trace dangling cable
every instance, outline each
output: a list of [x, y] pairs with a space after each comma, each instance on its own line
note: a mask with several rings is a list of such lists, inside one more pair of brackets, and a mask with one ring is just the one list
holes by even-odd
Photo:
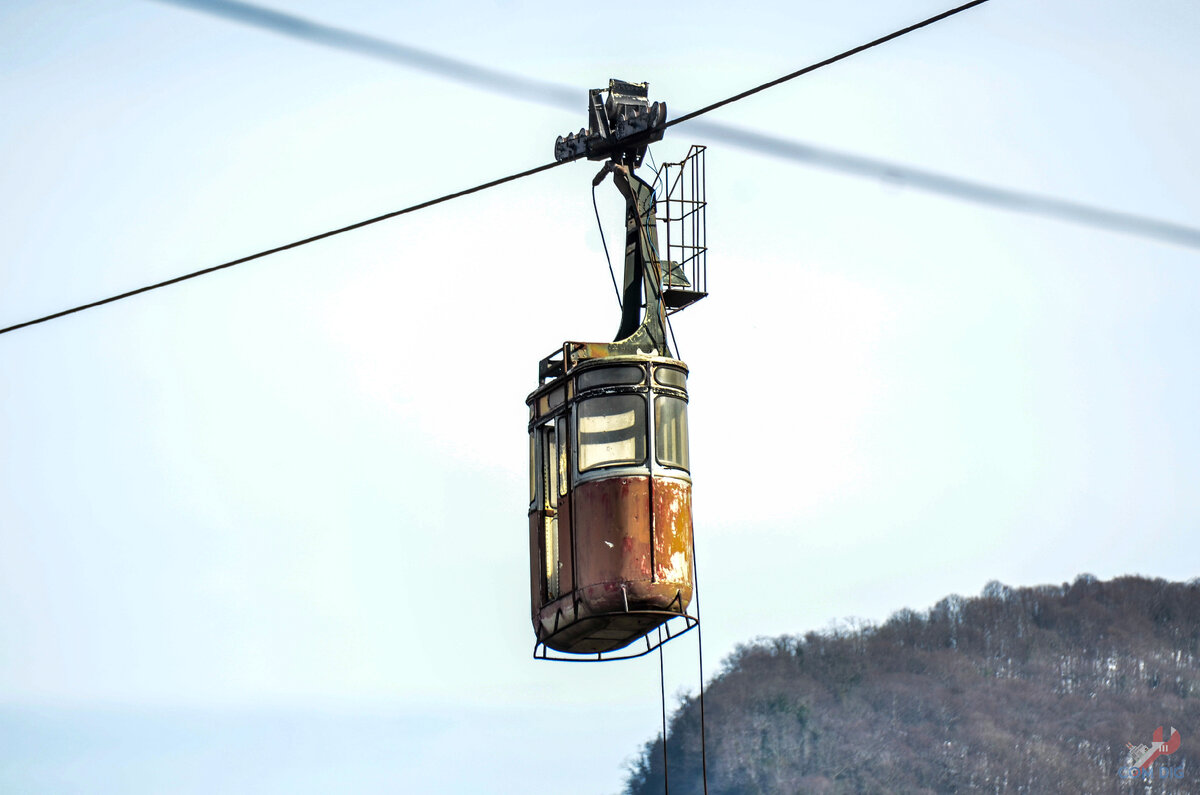
[[623, 304], [608, 250], [601, 220], [599, 214], [595, 191], [597, 182], [593, 182], [592, 191], [593, 204], [600, 234], [605, 253], [612, 282], [619, 306], [623, 311]]
[[[671, 339], [676, 359], [683, 359], [675, 337], [669, 314], [663, 301], [661, 285], [661, 269], [655, 266], [651, 285], [654, 289], [669, 334]], [[646, 230], [646, 218], [643, 218], [639, 210], [635, 215], [640, 235], [645, 241], [647, 246], [652, 253], [656, 264], [662, 264], [656, 246]]]
[[660, 667], [660, 691], [662, 710], [662, 731], [663, 753], [664, 775], [664, 791], [665, 795], [669, 795], [669, 774], [668, 761], [667, 738], [666, 706], [665, 697], [665, 680], [661, 631], [661, 626], [659, 629], [659, 644], [658, 648]]
[[515, 174], [461, 190], [365, 220], [246, 256], [112, 296], [0, 329], [0, 335], [145, 293], [278, 253], [296, 248], [433, 206], [555, 168], [578, 159], [581, 155], [565, 160], [549, 163]]
[[700, 687], [699, 692], [702, 776], [703, 790], [704, 795], [708, 795], [707, 782], [706, 738], [705, 717], [705, 704], [704, 695], [705, 685], [703, 659], [701, 609], [699, 593], [698, 573], [696, 564], [695, 537], [693, 532], [692, 539], [692, 551], [693, 597], [696, 609], [696, 623], [698, 651]]
[[651, 189], [654, 190], [658, 184], [662, 175], [657, 164], [656, 163], [649, 145], [646, 150], [646, 153], [650, 160], [650, 165], [655, 171], [655, 177], [654, 181], [651, 185]]
[[671, 337], [676, 359], [682, 360], [682, 356], [673, 331], [673, 327], [670, 320], [670, 315], [664, 311], [664, 317], [666, 321], [667, 327]]

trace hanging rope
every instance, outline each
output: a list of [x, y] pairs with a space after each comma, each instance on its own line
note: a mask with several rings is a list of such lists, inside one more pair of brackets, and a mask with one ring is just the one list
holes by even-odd
[[669, 777], [667, 739], [666, 706], [665, 695], [665, 680], [662, 643], [661, 626], [658, 630], [659, 636], [659, 646], [658, 646], [660, 669], [660, 691], [662, 711], [662, 732], [663, 754], [664, 776], [664, 791], [665, 795], [669, 795]]
[[[696, 623], [699, 673], [699, 692], [702, 788], [704, 795], [708, 795], [707, 780], [707, 751], [705, 697], [705, 680], [704, 676], [702, 630], [698, 578], [695, 562], [695, 542], [694, 534], [692, 539], [693, 569], [693, 598], [696, 609]], [[661, 625], [657, 630], [660, 674], [660, 697], [662, 726], [664, 793], [669, 795], [669, 760], [667, 742], [667, 721], [665, 691], [665, 680], [662, 631]]]
[[708, 795], [707, 781], [706, 734], [705, 701], [704, 697], [705, 687], [703, 656], [701, 609], [699, 593], [698, 574], [696, 563], [695, 538], [693, 533], [692, 539], [693, 597], [695, 603], [697, 624], [696, 626], [700, 685], [699, 690], [702, 776], [703, 794]]
[[623, 309], [623, 305], [615, 274], [607, 246], [603, 227], [598, 210], [596, 195], [596, 183], [593, 181], [592, 193], [593, 204], [600, 235], [614, 289], [616, 294], [619, 307]]

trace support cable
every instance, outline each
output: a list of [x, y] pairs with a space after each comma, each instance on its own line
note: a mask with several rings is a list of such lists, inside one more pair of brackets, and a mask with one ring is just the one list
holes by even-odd
[[663, 753], [664, 777], [664, 791], [665, 795], [669, 795], [669, 778], [667, 736], [666, 706], [665, 693], [665, 678], [663, 656], [663, 650], [661, 640], [661, 628], [659, 628], [660, 638], [660, 643], [658, 649], [659, 653], [660, 673], [660, 691], [662, 711], [662, 731]]
[[203, 269], [113, 296], [0, 329], [0, 334], [3, 334], [144, 293], [305, 245], [407, 214], [561, 166], [577, 158], [549, 163], [466, 189], [445, 195], [346, 226]]
[[[0, 335], [181, 282], [367, 226], [548, 170], [583, 157], [579, 156], [543, 165], [366, 220], [247, 256], [113, 296], [0, 329]], [[672, 127], [755, 94], [892, 40], [981, 4], [989, 0], [972, 1], [829, 58], [709, 105], [667, 122], [664, 127]]]
[[620, 291], [615, 278], [615, 274], [607, 246], [602, 222], [599, 214], [596, 196], [596, 184], [593, 182], [592, 191], [592, 196], [594, 209], [601, 239], [609, 269], [610, 275], [618, 303], [619, 308], [623, 309], [623, 303], [621, 297]]
[[651, 166], [655, 172], [655, 179], [651, 186], [652, 190], [656, 188], [661, 178], [661, 173], [660, 168], [656, 163], [650, 147], [647, 145], [646, 154], [650, 161]]
[[663, 299], [661, 281], [662, 281], [661, 260], [655, 244], [648, 234], [645, 225], [648, 218], [643, 218], [640, 211], [635, 214], [640, 235], [653, 255], [654, 259], [654, 277], [650, 281], [658, 300], [667, 329], [670, 335], [675, 357], [679, 359], [683, 359], [674, 334], [672, 324]]
[[[1011, 190], [864, 156], [840, 152], [714, 121], [701, 121], [691, 127], [700, 136], [750, 151], [841, 173], [877, 179], [1009, 211], [1026, 213], [1200, 249], [1200, 229], [1149, 217], [1117, 212], [1061, 199]], [[159, 0], [297, 39], [395, 63], [464, 84], [556, 108], [579, 109], [578, 91], [571, 87], [536, 80], [324, 24], [237, 0]]]
[[989, 0], [970, 0], [972, 1], [861, 45], [773, 80], [769, 81], [730, 97], [708, 105], [667, 122], [664, 127], [671, 127], [773, 87], [880, 45], [984, 3]]
[[698, 569], [696, 562], [695, 537], [693, 533], [692, 540], [692, 552], [693, 598], [695, 603], [698, 657], [699, 669], [699, 695], [702, 775], [703, 791], [704, 795], [708, 795], [707, 782], [705, 695], [705, 684], [703, 658], [701, 609], [699, 593]]
[[[696, 564], [695, 538], [693, 533], [691, 542], [693, 585], [693, 599], [695, 606], [695, 627], [697, 631], [698, 664], [699, 670], [699, 694], [702, 789], [703, 795], [708, 795], [707, 776], [707, 749], [705, 699], [705, 681], [704, 677], [701, 608], [699, 594], [699, 582]], [[662, 626], [656, 628], [659, 642], [657, 647], [660, 660], [660, 691], [662, 723], [664, 790], [665, 795], [669, 795], [669, 771], [667, 739], [667, 721], [665, 691], [665, 677], [663, 655]]]

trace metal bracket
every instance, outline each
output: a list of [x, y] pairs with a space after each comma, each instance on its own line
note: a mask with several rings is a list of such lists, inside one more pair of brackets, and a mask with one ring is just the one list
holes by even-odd
[[657, 611], [634, 611], [640, 613], [660, 612], [668, 619], [652, 631], [625, 647], [608, 652], [580, 654], [570, 654], [553, 650], [540, 639], [535, 643], [533, 658], [537, 660], [560, 662], [606, 662], [633, 659], [644, 656], [657, 649], [664, 644], [682, 635], [699, 626], [699, 619], [687, 613], [672, 613]]
[[557, 138], [555, 146], [555, 158], [559, 162], [585, 156], [592, 160], [613, 159], [636, 167], [640, 165], [648, 145], [663, 138], [667, 112], [665, 103], [648, 103], [648, 83], [633, 83], [612, 79], [607, 90], [608, 97], [602, 101], [601, 96], [605, 89], [593, 89], [589, 91], [588, 106], [588, 128]]
[[[584, 653], [575, 654], [557, 651], [548, 646], [546, 641], [559, 631], [559, 621], [562, 611], [556, 611], [554, 628], [544, 637], [539, 625], [533, 653], [533, 659], [562, 662], [603, 662], [638, 658], [650, 653], [669, 641], [682, 635], [699, 626], [699, 617], [688, 614], [683, 605], [682, 592], [678, 591], [666, 610], [629, 610], [626, 593], [624, 613], [654, 618], [660, 622], [641, 637], [620, 648], [606, 652]], [[576, 618], [578, 618], [578, 607], [576, 603]]]

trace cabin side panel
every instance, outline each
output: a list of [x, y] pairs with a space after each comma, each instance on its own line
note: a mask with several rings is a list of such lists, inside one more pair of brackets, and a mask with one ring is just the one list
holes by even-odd
[[690, 602], [693, 584], [691, 486], [685, 481], [656, 477], [653, 484], [654, 522], [654, 580], [663, 585], [672, 585], [680, 588], [684, 608]]
[[545, 552], [544, 547], [544, 535], [542, 515], [539, 511], [530, 511], [529, 519], [531, 590], [532, 623], [537, 626], [539, 612], [546, 602], [544, 571]]
[[576, 555], [579, 568], [576, 581], [586, 588], [584, 600], [591, 611], [624, 610], [624, 597], [621, 590], [622, 583], [650, 580], [652, 572], [650, 528], [649, 478], [645, 476], [624, 476], [582, 483], [574, 489]]

